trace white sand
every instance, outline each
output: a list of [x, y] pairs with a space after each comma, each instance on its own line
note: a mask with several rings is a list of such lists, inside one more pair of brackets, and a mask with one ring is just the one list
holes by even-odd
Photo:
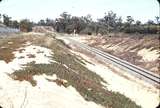
[[[80, 56], [86, 60], [95, 64], [90, 64], [87, 62], [83, 61], [87, 65], [83, 65], [85, 66], [90, 70], [101, 76], [108, 84], [102, 84], [107, 87], [105, 88], [111, 91], [118, 92], [124, 95], [129, 98], [133, 101], [137, 103], [136, 104], [141, 106], [143, 108], [154, 108], [157, 106], [158, 106], [160, 98], [159, 97], [159, 89], [156, 88], [151, 85], [128, 74], [117, 68], [114, 69], [118, 70], [118, 72], [122, 73], [126, 73], [123, 75], [127, 75], [127, 76], [132, 79], [130, 80], [118, 75], [119, 74], [114, 73], [112, 69], [105, 66], [96, 62], [97, 61], [93, 58], [91, 58], [80, 53], [72, 51], [74, 53], [79, 56]], [[120, 72], [121, 71], [123, 72]]]
[[[53, 55], [53, 52], [50, 50], [46, 48], [38, 46], [30, 45], [31, 46], [27, 46], [23, 48], [19, 48], [17, 52], [16, 50], [15, 52], [13, 52], [15, 56], [15, 57], [12, 61], [7, 64], [7, 67], [9, 67], [13, 70], [18, 70], [22, 68], [23, 68], [24, 65], [28, 63], [35, 62], [37, 64], [50, 64], [48, 63], [53, 62], [55, 61], [51, 60], [51, 56]], [[33, 57], [28, 57], [31, 55], [33, 55]], [[20, 50], [22, 50], [22, 52], [19, 51]]]
[[[15, 70], [20, 69], [26, 64], [30, 62], [35, 61], [35, 63], [45, 63], [56, 62], [52, 60], [51, 61], [50, 55], [51, 57], [53, 53], [48, 49], [42, 47], [30, 45], [23, 48], [24, 49], [26, 49], [20, 53], [19, 51], [14, 52], [15, 56], [15, 60], [14, 58], [13, 61], [8, 64], [1, 60], [0, 61], [0, 105], [4, 108], [104, 108], [100, 105], [97, 105], [97, 104], [93, 102], [89, 102], [85, 100], [84, 99], [71, 85], [67, 88], [66, 88], [62, 86], [58, 86], [55, 82], [50, 82], [46, 79], [54, 80], [57, 78], [56, 75], [50, 76], [43, 75], [39, 76], [34, 76], [34, 80], [37, 82], [37, 86], [33, 87], [29, 82], [25, 81], [19, 82], [21, 81], [16, 81], [9, 77], [6, 73], [13, 73], [14, 71]], [[34, 54], [35, 56], [34, 58], [30, 58], [26, 55], [29, 54]], [[25, 57], [20, 59], [19, 57], [23, 57], [21, 56]], [[41, 52], [42, 53], [37, 53], [37, 52]], [[65, 64], [63, 65], [67, 67]]]
[[151, 49], [147, 49], [145, 48], [143, 49], [137, 52], [139, 53], [136, 53], [140, 56], [142, 56], [142, 59], [147, 62], [154, 61], [159, 58], [159, 54], [157, 53], [160, 53], [156, 50], [152, 50], [151, 52]]
[[[85, 66], [89, 69], [102, 77], [108, 84], [103, 84], [108, 90], [118, 92], [124, 95], [129, 98], [133, 101], [137, 103], [136, 104], [141, 106], [143, 108], [154, 108], [157, 106], [158, 106], [160, 99], [160, 90], [145, 82], [128, 74], [128, 73], [121, 70], [113, 66], [111, 67], [113, 68], [118, 72], [130, 78], [131, 79], [127, 79], [113, 72], [113, 69], [110, 68], [110, 64], [109, 67], [108, 67], [101, 64], [97, 63], [96, 58], [91, 58], [83, 54], [78, 52], [74, 52], [73, 50], [70, 51], [73, 52], [73, 53], [94, 64], [89, 64], [89, 63], [84, 61], [86, 65], [83, 66]], [[139, 52], [139, 55], [143, 56], [144, 61], [145, 60], [149, 60], [149, 61], [157, 59], [158, 55], [157, 51], [153, 51], [147, 50], [146, 49]], [[73, 37], [72, 39], [74, 39], [77, 41], [83, 42], [83, 38], [77, 38]], [[65, 42], [70, 43], [69, 41], [65, 39]], [[115, 45], [114, 48], [116, 49]], [[64, 40], [63, 37], [62, 39]]]
[[[45, 75], [39, 76], [34, 76], [34, 78], [37, 82], [37, 86], [36, 87], [32, 87], [29, 83], [25, 81], [21, 82], [17, 81], [14, 81], [5, 74], [2, 74], [1, 72], [0, 77], [0, 101], [0, 105], [4, 107], [2, 108], [20, 108], [22, 105], [22, 108], [66, 108], [101, 108], [103, 107], [92, 102], [88, 102], [84, 100], [82, 96], [71, 86], [69, 86], [68, 88], [62, 87], [64, 86], [59, 86], [55, 83], [53, 82], [49, 82], [45, 79], [46, 77]], [[56, 79], [55, 75], [54, 75], [52, 79]], [[51, 76], [47, 76], [47, 78], [50, 77], [51, 79]], [[25, 102], [24, 100], [25, 97]]]

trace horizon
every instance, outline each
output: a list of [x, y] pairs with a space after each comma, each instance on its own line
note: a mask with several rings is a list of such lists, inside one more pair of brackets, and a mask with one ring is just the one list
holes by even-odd
[[5, 0], [1, 2], [0, 7], [0, 13], [2, 14], [6, 14], [11, 17], [12, 17], [13, 20], [17, 20], [19, 21], [23, 19], [28, 19], [32, 21], [37, 22], [42, 19], [47, 19], [45, 18], [53, 19], [58, 18], [61, 13], [66, 12], [67, 12], [73, 16], [87, 16], [89, 13], [95, 22], [98, 18], [103, 18], [105, 14], [103, 13], [110, 11], [112, 11], [117, 14], [118, 17], [122, 16], [123, 22], [126, 21], [126, 17], [128, 16], [132, 16], [133, 17], [135, 21], [139, 20], [143, 23], [148, 22], [146, 21], [151, 20], [155, 21], [155, 16], [159, 16], [159, 5], [157, 1], [158, 0], [137, 0], [131, 1], [125, 0], [121, 1], [117, 0], [86, 0], [88, 1], [82, 0], [78, 0], [80, 1], [74, 0], [66, 0], [68, 1], [60, 0], [54, 0], [56, 1], [48, 0], [44, 1], [40, 0], [30, 0], [24, 1], [20, 0], [8, 1], [10, 0]]

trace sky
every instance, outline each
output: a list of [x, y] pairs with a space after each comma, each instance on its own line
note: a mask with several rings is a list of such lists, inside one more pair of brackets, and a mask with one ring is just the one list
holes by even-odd
[[112, 10], [113, 12], [117, 14], [117, 16], [121, 16], [124, 21], [126, 20], [126, 16], [132, 16], [135, 20], [139, 20], [143, 22], [147, 22], [149, 19], [154, 20], [155, 20], [155, 16], [159, 16], [159, 10], [160, 12], [159, 5], [157, 1], [158, 0], [3, 0], [0, 4], [0, 13], [2, 14], [6, 14], [12, 17], [12, 19], [20, 20], [26, 18], [36, 22], [42, 19], [50, 18], [53, 19], [57, 18], [63, 11], [67, 12], [73, 16], [85, 16], [88, 14], [90, 14], [94, 20], [104, 17], [104, 13]]

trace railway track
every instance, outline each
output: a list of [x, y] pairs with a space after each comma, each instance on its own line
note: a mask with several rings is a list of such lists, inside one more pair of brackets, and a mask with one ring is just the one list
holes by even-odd
[[69, 37], [65, 39], [67, 39], [70, 41], [71, 41], [72, 44], [76, 45], [76, 46], [88, 51], [95, 54], [97, 56], [104, 60], [105, 62], [109, 62], [112, 63], [117, 66], [124, 69], [125, 70], [129, 73], [141, 79], [146, 81], [147, 82], [152, 84], [153, 85], [160, 87], [160, 75], [154, 73], [144, 69], [140, 67], [134, 65], [128, 62], [118, 58], [112, 55], [107, 53], [95, 48], [89, 46], [85, 44], [80, 43], [74, 40]]

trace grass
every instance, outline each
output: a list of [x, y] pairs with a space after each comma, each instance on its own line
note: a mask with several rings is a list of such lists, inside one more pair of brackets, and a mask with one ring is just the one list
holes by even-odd
[[[55, 62], [50, 64], [36, 64], [33, 62], [27, 65], [25, 69], [15, 71], [14, 73], [10, 75], [13, 79], [22, 81], [24, 80], [28, 81], [34, 86], [36, 86], [36, 82], [33, 78], [34, 75], [43, 75], [41, 74], [51, 75], [56, 74], [59, 79], [63, 79], [68, 81], [67, 85], [66, 87], [70, 85], [74, 87], [84, 98], [85, 100], [89, 101], [93, 101], [106, 107], [107, 108], [138, 108], [141, 106], [138, 106], [132, 101], [121, 94], [109, 91], [108, 91], [102, 87], [105, 87], [100, 83], [102, 82], [107, 83], [100, 76], [84, 67], [85, 63], [70, 53], [64, 43], [53, 38], [44, 36], [24, 36], [26, 37], [17, 38], [19, 37], [16, 38], [18, 42], [20, 42], [26, 40], [30, 41], [33, 44], [49, 48], [50, 49], [54, 52], [52, 59], [56, 61], [56, 64]], [[13, 48], [19, 48], [20, 43], [18, 46]], [[54, 81], [58, 84], [59, 80]], [[7, 53], [11, 54], [9, 50]], [[8, 46], [9, 49], [12, 46]]]
[[[86, 69], [85, 70], [81, 69], [85, 72], [84, 73], [80, 72], [79, 70], [68, 69], [64, 66], [58, 63], [55, 63], [51, 64], [28, 64], [28, 67], [22, 70], [19, 70], [13, 73], [15, 81], [16, 80], [20, 80], [20, 81], [24, 80], [28, 81], [34, 86], [36, 86], [36, 81], [34, 81], [33, 76], [36, 75], [43, 75], [41, 74], [51, 75], [56, 74], [60, 79], [64, 79], [68, 81], [68, 86], [71, 85], [76, 88], [79, 93], [88, 101], [93, 101], [99, 104], [101, 104], [107, 108], [136, 108], [140, 107], [138, 106], [133, 102], [129, 99], [122, 95], [121, 94], [109, 91], [106, 90], [101, 87], [103, 87], [100, 82], [104, 80], [99, 77], [99, 76], [90, 71]], [[86, 71], [86, 74], [83, 74], [85, 73]]]
[[[11, 61], [13, 58], [14, 60], [14, 54], [12, 53], [16, 50], [14, 49], [17, 49], [23, 46], [23, 44], [27, 41], [15, 38], [10, 38], [8, 39], [1, 39], [0, 42], [0, 52], [4, 52], [2, 53], [0, 53], [0, 59], [6, 61], [7, 63]], [[13, 42], [13, 44], [10, 44], [10, 42]]]

